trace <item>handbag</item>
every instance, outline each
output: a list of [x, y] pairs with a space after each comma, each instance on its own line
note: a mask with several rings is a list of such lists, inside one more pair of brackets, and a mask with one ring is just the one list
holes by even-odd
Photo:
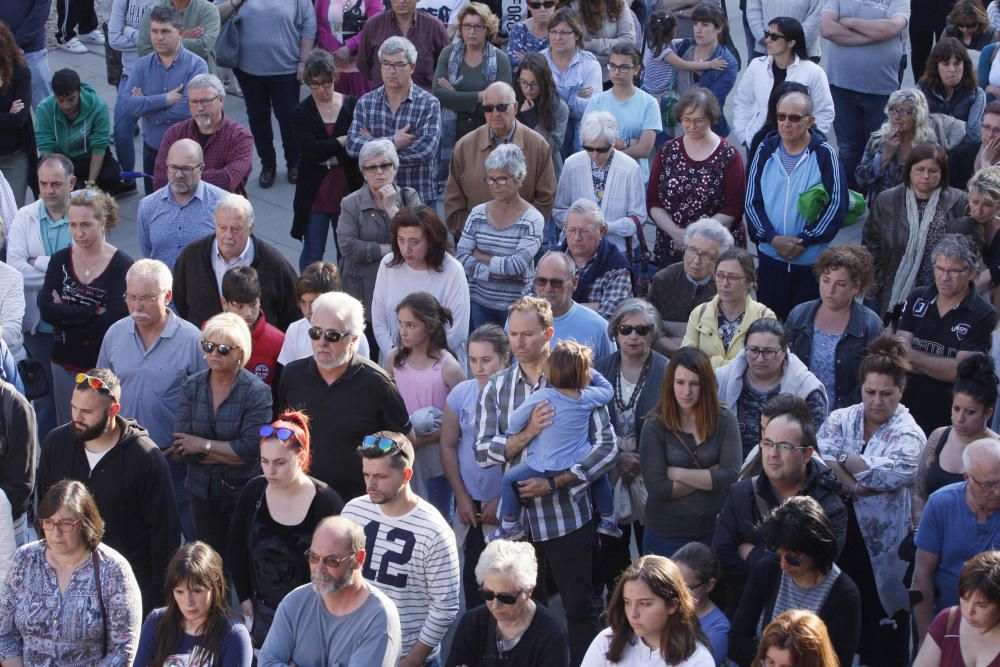
[[216, 63], [219, 67], [228, 68], [234, 68], [238, 66], [240, 46], [239, 21], [238, 13], [243, 4], [244, 0], [234, 10], [228, 19], [222, 25], [215, 46]]
[[44, 368], [40, 362], [29, 358], [21, 361], [17, 363], [17, 369], [25, 389], [25, 397], [29, 400], [34, 400], [48, 395], [50, 391], [48, 380]]
[[633, 237], [626, 237], [626, 256], [629, 262], [632, 281], [633, 297], [647, 297], [653, 277], [659, 269], [651, 260], [651, 255], [643, 231], [643, 223], [636, 216], [631, 216], [636, 226], [635, 242], [637, 247], [633, 248]]

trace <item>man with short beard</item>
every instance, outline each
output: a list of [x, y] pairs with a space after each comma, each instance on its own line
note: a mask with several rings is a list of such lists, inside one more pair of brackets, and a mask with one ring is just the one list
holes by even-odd
[[86, 484], [93, 495], [105, 524], [102, 542], [121, 553], [128, 561], [139, 584], [145, 613], [164, 604], [164, 583], [166, 567], [171, 554], [180, 544], [180, 527], [170, 472], [163, 454], [138, 423], [120, 416], [121, 385], [116, 375], [107, 369], [97, 368], [77, 375], [75, 388], [71, 396], [71, 422], [55, 429], [44, 439], [37, 478], [37, 491], [42, 498], [52, 485], [63, 479], [74, 479]]
[[360, 526], [345, 517], [332, 516], [321, 521], [315, 529], [308, 554], [312, 582], [292, 590], [279, 604], [270, 630], [260, 652], [259, 663], [261, 667], [284, 665], [362, 665], [366, 667], [395, 667], [399, 659], [401, 638], [399, 616], [393, 602], [361, 576], [366, 557], [365, 536]]
[[246, 196], [246, 185], [252, 171], [253, 149], [253, 137], [248, 129], [225, 115], [223, 110], [226, 92], [223, 83], [214, 74], [199, 74], [188, 83], [188, 103], [192, 118], [174, 124], [164, 135], [155, 164], [153, 184], [156, 189], [162, 188], [171, 178], [169, 157], [164, 159], [164, 149], [168, 149], [180, 139], [190, 139], [199, 144], [204, 152], [201, 180], [224, 190]]
[[188, 244], [215, 231], [214, 210], [217, 203], [226, 195], [226, 191], [207, 182], [203, 178], [205, 168], [203, 149], [194, 139], [180, 139], [171, 145], [166, 158], [169, 183], [142, 199], [137, 210], [137, 232], [139, 246], [143, 256], [162, 261], [172, 270], [180, 254]]
[[[125, 301], [130, 315], [113, 324], [106, 333], [99, 353], [97, 365], [116, 374], [122, 386], [121, 416], [139, 421], [148, 431], [148, 435], [161, 450], [171, 446], [173, 430], [182, 382], [189, 376], [206, 368], [205, 358], [200, 352], [201, 331], [174, 313], [169, 307], [172, 297], [172, 278], [170, 270], [159, 260], [141, 259], [132, 265], [126, 275]], [[186, 464], [168, 460], [183, 533], [187, 540], [193, 540], [195, 534], [190, 514], [188, 495], [184, 486]]]

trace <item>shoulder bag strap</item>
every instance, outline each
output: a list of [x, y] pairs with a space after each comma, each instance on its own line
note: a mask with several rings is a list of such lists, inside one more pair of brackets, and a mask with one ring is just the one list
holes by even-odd
[[101, 612], [102, 626], [102, 658], [106, 657], [108, 652], [108, 640], [109, 636], [108, 629], [108, 615], [103, 593], [100, 569], [100, 560], [96, 548], [92, 553], [92, 561], [98, 600]]
[[752, 489], [756, 506], [760, 515], [760, 519], [762, 520], [770, 513], [770, 508], [765, 500], [757, 491], [757, 485], [761, 475], [756, 475], [751, 478]]

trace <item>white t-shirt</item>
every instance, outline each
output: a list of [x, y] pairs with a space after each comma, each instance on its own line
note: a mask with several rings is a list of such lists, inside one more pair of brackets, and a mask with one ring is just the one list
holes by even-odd
[[659, 649], [650, 649], [641, 640], [635, 639], [633, 643], [626, 647], [619, 662], [611, 663], [605, 658], [609, 645], [612, 632], [610, 628], [605, 628], [593, 641], [583, 659], [580, 667], [715, 667], [715, 662], [711, 652], [703, 644], [698, 643], [695, 652], [688, 658], [682, 662], [669, 665], [663, 659]]
[[[286, 332], [283, 344], [277, 360], [283, 367], [296, 360], [311, 356], [313, 352], [311, 345], [311, 340], [308, 335], [308, 330], [311, 326], [308, 320], [303, 318], [290, 324]], [[370, 358], [370, 347], [366, 337], [364, 334], [358, 336], [356, 354], [365, 358]]]

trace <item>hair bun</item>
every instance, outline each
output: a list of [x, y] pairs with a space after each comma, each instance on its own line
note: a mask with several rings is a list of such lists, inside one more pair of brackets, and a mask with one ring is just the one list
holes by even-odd
[[867, 350], [869, 355], [890, 357], [896, 363], [906, 359], [906, 349], [902, 342], [892, 335], [884, 334], [871, 341], [868, 346]]
[[957, 379], [971, 381], [987, 386], [995, 387], [1000, 381], [997, 376], [995, 364], [991, 356], [981, 352], [977, 352], [964, 359], [958, 364], [957, 371]]

